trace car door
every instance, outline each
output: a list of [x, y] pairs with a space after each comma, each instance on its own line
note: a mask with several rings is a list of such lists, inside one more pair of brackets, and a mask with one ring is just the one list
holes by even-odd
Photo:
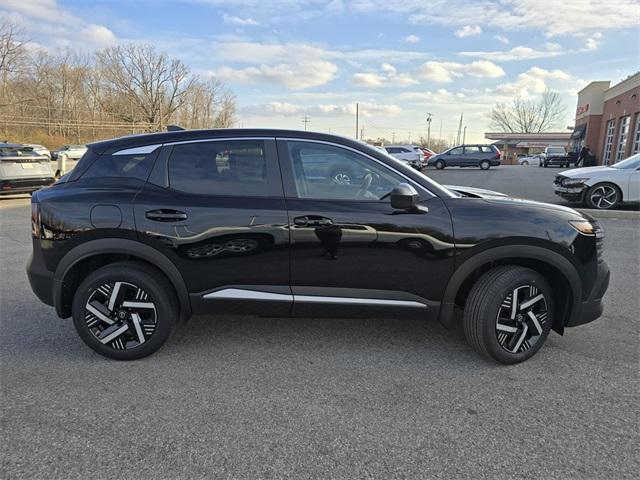
[[636, 202], [640, 201], [640, 166], [630, 173], [628, 183], [628, 194], [626, 198], [623, 198], [623, 200], [631, 202]]
[[135, 217], [140, 239], [164, 253], [179, 269], [189, 292], [194, 313], [227, 312], [288, 315], [292, 300], [289, 287], [289, 229], [274, 138], [233, 138], [186, 142], [164, 146], [147, 183], [135, 201]]
[[[291, 287], [294, 298], [293, 314], [298, 315], [401, 315], [415, 313], [423, 315], [436, 314], [446, 280], [452, 271], [454, 247], [450, 216], [442, 201], [423, 187], [378, 159], [346, 146], [304, 139], [278, 139], [278, 151], [283, 174], [291, 240]], [[312, 179], [307, 176], [308, 159], [319, 156], [330, 158], [339, 157], [354, 170], [365, 172], [360, 181], [348, 185], [335, 183], [330, 178]], [[393, 187], [402, 182], [412, 184], [420, 194], [422, 208], [414, 211], [400, 211], [392, 209], [388, 195]]]
[[480, 161], [481, 151], [478, 145], [468, 145], [464, 147], [464, 166], [477, 166]]
[[463, 147], [457, 147], [450, 150], [446, 153], [446, 158], [445, 160], [448, 166], [461, 166], [465, 164], [463, 158], [464, 152]]

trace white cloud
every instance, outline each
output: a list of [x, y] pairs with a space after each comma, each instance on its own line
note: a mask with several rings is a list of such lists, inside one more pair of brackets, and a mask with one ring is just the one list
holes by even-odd
[[430, 61], [423, 64], [416, 73], [417, 77], [422, 80], [438, 83], [448, 83], [453, 81], [457, 77], [461, 77], [466, 74], [476, 77], [497, 78], [505, 75], [504, 69], [489, 61], [481, 60], [465, 64], [454, 62], [444, 62]]
[[636, 0], [494, 0], [442, 0], [436, 1], [414, 0], [360, 0], [355, 2], [354, 9], [383, 15], [388, 13], [405, 14], [413, 24], [436, 24], [461, 27], [468, 25], [481, 25], [486, 28], [495, 27], [510, 31], [542, 31], [548, 36], [573, 35], [587, 31], [600, 31], [629, 28], [640, 25], [640, 3]]
[[376, 87], [384, 85], [387, 77], [374, 73], [355, 73], [352, 77], [352, 81], [355, 85], [369, 87]]
[[479, 26], [475, 26], [465, 25], [465, 26], [455, 31], [455, 35], [459, 38], [464, 38], [466, 37], [478, 35], [482, 33], [482, 28]]
[[585, 46], [586, 49], [591, 51], [592, 50], [597, 50], [600, 45], [602, 41], [602, 33], [598, 32], [597, 32], [587, 39]]
[[260, 24], [252, 18], [246, 17], [248, 18], [244, 18], [237, 16], [233, 15], [229, 15], [225, 13], [223, 16], [223, 20], [225, 24], [233, 25], [238, 26], [256, 26]]
[[108, 28], [102, 25], [90, 24], [81, 30], [80, 34], [84, 41], [96, 46], [109, 46], [115, 44], [118, 40], [115, 34]]
[[[312, 116], [332, 117], [353, 116], [356, 110], [356, 106], [352, 103], [339, 105], [337, 104], [321, 104], [308, 106], [283, 102], [268, 102], [270, 103], [256, 104], [248, 106], [241, 109], [241, 113], [259, 116], [271, 116], [275, 115], [289, 117], [304, 114]], [[373, 102], [359, 102], [359, 114], [364, 117], [369, 117], [377, 115], [395, 116], [401, 113], [402, 109], [397, 104], [381, 104]]]
[[398, 95], [399, 99], [410, 101], [418, 101], [427, 102], [431, 104], [449, 104], [453, 102], [457, 102], [465, 98], [465, 94], [461, 92], [454, 93], [444, 89], [437, 89], [436, 91], [418, 92], [405, 92]]
[[405, 41], [412, 44], [418, 43], [420, 41], [420, 37], [412, 34], [405, 37]]
[[263, 64], [257, 67], [235, 68], [224, 66], [212, 72], [217, 78], [230, 84], [259, 84], [265, 82], [279, 85], [293, 89], [303, 89], [323, 85], [334, 79], [338, 69], [336, 65], [327, 61], [305, 61], [297, 63], [283, 63], [272, 65]]
[[505, 36], [501, 35], [495, 35], [494, 38], [500, 42], [504, 44], [508, 44], [510, 43], [509, 39]]
[[539, 94], [545, 91], [548, 87], [546, 80], [557, 80], [566, 81], [572, 79], [569, 74], [561, 70], [548, 70], [535, 66], [520, 74], [515, 81], [498, 85], [495, 90], [496, 93], [507, 95], [515, 95], [525, 97], [532, 95]]

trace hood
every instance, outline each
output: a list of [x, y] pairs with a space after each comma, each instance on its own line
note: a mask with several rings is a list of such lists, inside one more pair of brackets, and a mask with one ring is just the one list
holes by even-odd
[[480, 188], [463, 186], [451, 185], [443, 185], [448, 189], [459, 193], [465, 196], [475, 197], [480, 198], [486, 198], [497, 197], [501, 198], [508, 197], [508, 195], [502, 193], [484, 189]]
[[569, 178], [577, 178], [582, 176], [591, 174], [596, 173], [605, 172], [613, 170], [611, 167], [605, 166], [594, 166], [590, 167], [587, 167], [568, 170], [561, 173], [562, 176]]
[[540, 210], [540, 209], [552, 212], [564, 217], [577, 219], [586, 218], [592, 218], [572, 208], [560, 205], [553, 204], [517, 198], [507, 197], [489, 197], [485, 199], [487, 203], [499, 205], [512, 206], [517, 206], [532, 209]]

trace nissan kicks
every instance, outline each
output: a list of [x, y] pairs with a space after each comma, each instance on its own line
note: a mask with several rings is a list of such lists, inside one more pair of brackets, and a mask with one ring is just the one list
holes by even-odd
[[[482, 356], [507, 364], [525, 361], [539, 350], [552, 329], [562, 335], [566, 328], [592, 321], [602, 314], [602, 298], [608, 286], [609, 271], [602, 254], [603, 231], [594, 219], [570, 208], [485, 194], [465, 195], [446, 188], [377, 148], [347, 138], [312, 132], [255, 129], [179, 131], [125, 137], [91, 144], [75, 168], [51, 187], [39, 191], [32, 196], [33, 253], [27, 269], [33, 292], [62, 318], [72, 317], [79, 336], [91, 348], [105, 356], [128, 361], [154, 353], [167, 340], [176, 321], [198, 314], [237, 313], [276, 316], [320, 317], [415, 316], [425, 320], [437, 319], [450, 329], [460, 320], [468, 341]], [[350, 172], [337, 178], [335, 171]]]

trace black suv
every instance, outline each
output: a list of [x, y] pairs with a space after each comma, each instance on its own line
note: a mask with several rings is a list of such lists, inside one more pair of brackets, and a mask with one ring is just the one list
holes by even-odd
[[[209, 131], [179, 131], [126, 137], [92, 144], [72, 172], [32, 197], [33, 254], [27, 269], [33, 291], [62, 318], [72, 317], [80, 337], [97, 352], [118, 359], [135, 359], [151, 354], [166, 341], [176, 320], [203, 313], [240, 313], [264, 316], [410, 316], [438, 319], [449, 328], [455, 327], [455, 307], [463, 309], [464, 330], [469, 342], [479, 353], [505, 364], [527, 360], [541, 347], [551, 329], [562, 334], [565, 327], [583, 324], [599, 317], [610, 274], [602, 256], [602, 230], [592, 218], [568, 208], [509, 198], [461, 196], [376, 148], [354, 140], [320, 133], [273, 130], [213, 130]], [[346, 180], [318, 167], [321, 158], [360, 173]]]

